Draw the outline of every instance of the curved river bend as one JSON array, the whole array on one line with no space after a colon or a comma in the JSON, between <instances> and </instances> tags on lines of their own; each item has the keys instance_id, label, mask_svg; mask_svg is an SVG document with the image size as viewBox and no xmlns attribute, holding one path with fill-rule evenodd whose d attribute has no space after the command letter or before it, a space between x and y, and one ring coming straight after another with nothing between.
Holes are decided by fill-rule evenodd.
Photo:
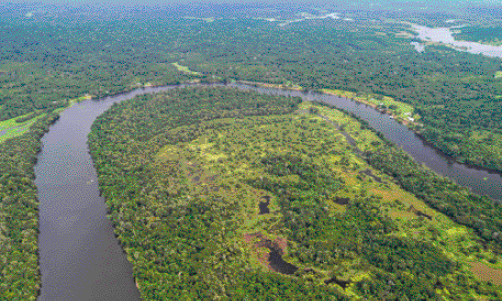
<instances>
[{"instance_id":1,"label":"curved river bend","mask_svg":"<svg viewBox=\"0 0 502 301\"><path fill-rule=\"evenodd\" d=\"M127 301L140 299L132 274L132 267L114 235L112 224L107 218L107 208L98 188L97 175L90 156L87 141L87 136L94 120L113 104L133 97L139 94L163 91L169 88L148 88L117 96L105 98L98 101L88 100L75 105L62 112L59 119L42 139L43 149L39 154L35 169L37 192L40 203L39 210L39 257L42 282L40 301L71 300L107 300Z\"/></svg>"},{"instance_id":2,"label":"curved river bend","mask_svg":"<svg viewBox=\"0 0 502 301\"><path fill-rule=\"evenodd\" d=\"M129 99L141 94L166 91L175 87L152 87L137 90L124 94L99 100L87 100L66 109L42 140L44 146L39 154L35 170L39 202L39 255L42 285L39 301L68 300L115 300L120 301L141 300L132 275L132 267L114 235L112 224L107 218L107 208L98 188L97 175L92 162L87 144L87 136L94 120L113 104ZM381 132L389 139L401 147L418 161L440 174L448 177L460 184L471 188L474 193L490 196L495 199L502 199L502 175L455 163L427 145L407 127L370 107L352 100L324 94L306 93L268 88L257 88L239 84L229 85L244 90L252 90L262 93L289 96L298 96L308 101L316 100L327 103L354 113L369 122L370 126Z\"/></svg>"}]
</instances>

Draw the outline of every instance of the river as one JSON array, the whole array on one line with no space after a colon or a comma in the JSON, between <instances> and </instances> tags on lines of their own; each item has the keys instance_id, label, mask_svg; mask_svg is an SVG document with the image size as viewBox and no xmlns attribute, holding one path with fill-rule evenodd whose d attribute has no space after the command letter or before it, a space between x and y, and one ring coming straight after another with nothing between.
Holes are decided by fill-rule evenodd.
<instances>
[{"instance_id":1,"label":"river","mask_svg":"<svg viewBox=\"0 0 502 301\"><path fill-rule=\"evenodd\" d=\"M411 24L413 29L417 32L418 35L417 38L423 41L428 42L426 41L441 43L450 45L455 47L455 49L476 54L482 54L487 56L496 57L502 57L502 46L495 46L473 42L467 41L463 41L455 40L453 33L451 28L431 28L414 24ZM412 46L413 44L417 50L422 53L424 45L422 43L422 47L417 46L418 42L412 42Z\"/></svg>"},{"instance_id":2,"label":"river","mask_svg":"<svg viewBox=\"0 0 502 301\"><path fill-rule=\"evenodd\" d=\"M43 149L39 154L35 169L37 192L40 203L39 210L39 256L42 284L39 301L68 300L141 300L132 275L132 267L113 233L113 227L107 216L107 208L98 188L97 175L87 146L87 136L94 120L113 104L129 99L141 94L166 91L175 87L150 87L99 100L87 100L68 108L62 112L60 118L43 137ZM441 175L447 176L461 185L470 187L473 192L483 195L488 195L495 199L502 199L502 177L498 174L456 163L425 143L411 130L385 115L366 105L347 99L330 95L266 88L259 88L238 84L228 85L245 90L252 90L262 93L301 97L307 101L321 101L354 113L368 122L370 126L381 132L389 139L401 147L419 162L424 164Z\"/></svg>"},{"instance_id":3,"label":"river","mask_svg":"<svg viewBox=\"0 0 502 301\"><path fill-rule=\"evenodd\" d=\"M139 94L163 91L169 88L148 88L121 95L100 100L87 100L71 107L62 112L59 119L42 138L43 148L39 154L35 170L37 191L39 202L39 259L42 278L41 294L38 301L74 300L141 300L132 275L132 267L114 235L112 225L107 216L107 207L99 192L96 172L87 146L87 136L94 120L113 104L133 97Z\"/></svg>"},{"instance_id":4,"label":"river","mask_svg":"<svg viewBox=\"0 0 502 301\"><path fill-rule=\"evenodd\" d=\"M305 93L298 91L291 91L267 88L253 88L243 85L234 85L243 89L251 89L262 93L301 97L307 101L319 101L353 113L359 117L367 121L372 128L380 132L388 139L400 147L414 158L418 162L423 164L440 175L445 176L459 184L470 188L472 192L481 195L486 195L497 200L502 200L502 176L500 173L489 171L469 165L456 163L453 158L445 156L443 153L426 143L409 128L393 119L388 115L382 113L367 105L349 99L326 94L312 93L313 92Z\"/></svg>"}]
</instances>

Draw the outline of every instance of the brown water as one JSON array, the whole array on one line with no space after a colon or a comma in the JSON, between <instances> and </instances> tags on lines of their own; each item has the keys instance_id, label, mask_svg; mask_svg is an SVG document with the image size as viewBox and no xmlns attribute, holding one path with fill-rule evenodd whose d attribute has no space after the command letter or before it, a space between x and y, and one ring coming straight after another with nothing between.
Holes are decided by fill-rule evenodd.
<instances>
[{"instance_id":1,"label":"brown water","mask_svg":"<svg viewBox=\"0 0 502 301\"><path fill-rule=\"evenodd\" d=\"M107 98L97 101L88 100L62 111L60 118L43 138L43 149L39 154L35 169L38 198L40 202L39 211L39 257L42 282L40 301L71 300L111 300L124 301L140 299L132 274L132 267L114 235L112 225L106 216L107 210L104 200L100 195L98 188L97 175L90 156L87 144L87 136L94 120L114 103L129 99L139 94L162 91L169 88L149 88L118 96Z\"/></svg>"},{"instance_id":2,"label":"brown water","mask_svg":"<svg viewBox=\"0 0 502 301\"><path fill-rule=\"evenodd\" d=\"M282 256L278 250L272 249L269 253L269 260L268 258L269 265L273 270L282 274L289 275L291 275L295 273L298 269L299 268L292 264L285 261L282 257Z\"/></svg>"},{"instance_id":3,"label":"brown water","mask_svg":"<svg viewBox=\"0 0 502 301\"><path fill-rule=\"evenodd\" d=\"M297 96L306 101L317 101L325 103L355 114L355 115L368 122L369 126L383 134L386 138L394 143L405 151L414 158L417 162L425 165L432 170L441 175L449 178L460 185L468 187L473 192L479 195L485 195L497 200L502 200L502 177L500 173L491 171L468 165L456 163L453 158L446 156L441 152L425 142L411 130L397 121L367 105L349 99L331 95L314 93L310 92L306 93L298 91L294 91L266 88L258 88L237 84L235 86L245 89L251 89L262 93L287 96Z\"/></svg>"},{"instance_id":4,"label":"brown water","mask_svg":"<svg viewBox=\"0 0 502 301\"><path fill-rule=\"evenodd\" d=\"M99 193L96 173L87 147L87 136L94 120L114 103L130 99L139 94L162 92L174 87L153 88L139 89L130 93L98 100L88 100L65 110L59 119L42 139L44 147L39 154L35 171L39 202L39 255L42 285L39 301L66 300L139 300L140 297L132 275L132 267L114 235L112 224L106 217L107 207ZM299 96L308 101L315 100L327 103L354 113L368 122L370 126L381 132L390 140L400 146L417 160L440 174L447 176L462 185L470 187L475 193L490 196L495 199L502 199L502 177L498 174L456 163L426 144L410 130L396 121L368 106L360 104L348 99L327 95L263 88L256 88L238 84L230 86L245 90L254 90L262 93L289 96ZM271 265L287 274L292 273L295 267L283 261L279 253L270 252Z\"/></svg>"}]
</instances>

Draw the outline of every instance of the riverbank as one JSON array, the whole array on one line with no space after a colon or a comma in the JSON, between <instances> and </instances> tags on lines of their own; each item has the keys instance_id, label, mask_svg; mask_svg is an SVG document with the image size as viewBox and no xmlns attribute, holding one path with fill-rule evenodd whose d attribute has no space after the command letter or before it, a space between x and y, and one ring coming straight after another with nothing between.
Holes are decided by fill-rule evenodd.
<instances>
[{"instance_id":1,"label":"riverbank","mask_svg":"<svg viewBox=\"0 0 502 301\"><path fill-rule=\"evenodd\" d=\"M236 84L249 85L261 89L276 89L287 92L287 91L299 93L297 96L303 96L307 93L313 93L316 95L322 95L342 97L348 100L365 105L378 112L383 117L389 118L389 122L395 121L400 123L406 127L418 137L422 144L426 145L434 150L435 156L442 156L441 161L448 162L447 165L451 165L452 162L456 162L452 168L440 168L440 170L434 167L435 163L426 163L430 160L421 155L413 155L414 150L401 143L402 139L392 140L398 145L402 147L414 157L418 162L423 163L443 176L451 177L457 183L471 187L474 193L478 193L486 189L477 187L493 186L498 181L497 177L500 176L500 172L496 170L468 163L458 162L455 157L448 156L431 142L424 138L422 134L422 123L416 122L415 118L419 119L419 115L412 115L413 107L409 105L395 101L391 98L383 96L378 101L375 97L365 96L359 96L355 93L341 90L332 90L326 89L320 92L324 94L315 94L316 92L309 92L297 85L290 86L258 82L242 81L237 81ZM470 169L476 170L481 172L483 181L474 185L469 183L465 179L454 173L461 168L463 173ZM152 90L165 87L151 84L144 84L140 89L147 93ZM200 79L191 79L180 86L199 84ZM129 93L134 88L128 87L129 91L121 93L110 97L114 98ZM395 106L395 109L382 109L379 102L380 100L385 107ZM353 106L350 111L357 113L358 109ZM502 198L502 192L498 193L495 199ZM93 97L88 95L84 98L79 99L82 101ZM207 83L209 84L224 85L224 83ZM376 131L382 130L377 126ZM407 120L412 117L413 121ZM55 112L60 112L60 109ZM70 102L73 104L77 102Z\"/></svg>"},{"instance_id":2,"label":"riverbank","mask_svg":"<svg viewBox=\"0 0 502 301\"><path fill-rule=\"evenodd\" d=\"M10 138L0 144L0 168L1 172L0 183L0 288L0 300L27 300L34 301L38 295L41 284L41 278L39 266L38 247L39 219L38 212L39 204L36 194L36 187L33 182L35 176L34 167L38 153L42 147L41 138L57 118L57 114L47 114L39 118L30 126L30 130L19 136Z\"/></svg>"},{"instance_id":3,"label":"riverbank","mask_svg":"<svg viewBox=\"0 0 502 301\"><path fill-rule=\"evenodd\" d=\"M319 91L326 95L331 95L345 98L350 100L370 107L393 120L405 126L417 136L423 144L433 149L435 153L443 158L449 164L454 163L459 166L463 166L467 168L484 172L486 181L491 181L498 176L502 175L501 171L497 169L476 165L468 161L461 162L455 157L447 154L433 143L423 136L423 124L420 122L421 116L413 113L415 109L410 105L396 101L389 97L381 96L380 100L370 96L359 96L354 92L332 89L324 89ZM241 81L236 82L260 88L265 88L278 89L286 91L295 91L305 93L310 93L301 87L296 85L292 87L282 85L257 82ZM438 172L445 177L452 172ZM502 199L502 194L497 194L496 200ZM465 185L465 182L459 182L453 178L453 180L461 185ZM432 165L426 164L433 170L435 170ZM479 193L479 190L474 189L473 193ZM393 105L394 109L388 109ZM393 142L400 145L398 141ZM426 160L420 160L422 163ZM415 160L418 157L414 156Z\"/></svg>"},{"instance_id":4,"label":"riverbank","mask_svg":"<svg viewBox=\"0 0 502 301\"><path fill-rule=\"evenodd\" d=\"M348 98L366 105L370 106L383 114L385 114L412 129L416 126L422 126L418 121L422 117L414 112L415 110L413 106L397 101L390 97L384 96L377 96L379 99L369 96L359 96L356 94L358 93L334 89L323 89L322 92L326 94Z\"/></svg>"},{"instance_id":5,"label":"riverbank","mask_svg":"<svg viewBox=\"0 0 502 301\"><path fill-rule=\"evenodd\" d=\"M141 93L144 89L130 92L98 101L88 98L74 103L58 114L59 119L42 138L41 142L44 146L37 156L37 163L34 167L38 204L38 238L39 266L42 277L42 283L38 301L58 301L70 298L86 300L92 299L137 301L141 298L133 278L132 267L114 234L114 230L107 216L107 208L98 188L98 180L88 148L87 137L94 120L113 104L133 97Z\"/></svg>"},{"instance_id":6,"label":"riverbank","mask_svg":"<svg viewBox=\"0 0 502 301\"><path fill-rule=\"evenodd\" d=\"M338 105L347 107L351 108L353 112L372 112L367 110L364 106L354 104L354 102L350 100L345 99L331 98L335 96L315 94L309 94L307 97L301 90L279 90L278 87L271 88L267 88L269 90L261 90L266 88L252 88L258 91L267 91L267 93L282 93L287 96L297 96L306 97L310 99L317 99L322 102L322 97L324 97L324 101L329 101L330 99L334 101L338 101ZM154 93L154 91L161 91L168 88L143 88L138 90L134 93L129 96L130 97L144 93ZM370 120L378 120L385 123L390 122L392 123L393 121L387 118L382 118L381 114L375 111L376 115L367 115L366 117ZM479 186L482 187L500 187L494 179L490 178L482 181L488 186ZM86 100L80 105L83 107L88 107L93 104L100 104L103 102L99 101L97 102L93 100ZM473 176L472 172L468 170L459 169L462 174L466 174ZM108 100L113 102L118 101L119 96L110 97ZM406 137L405 139L397 137L395 141L407 141ZM62 220L58 220L55 224L65 225ZM381 125L373 125L373 127L382 129ZM400 128L395 129L402 134L403 130ZM480 173L480 177L487 177ZM470 184L474 186L478 186L474 183ZM76 108L78 104L71 108ZM449 167L455 167L455 164ZM89 182L88 178L85 183ZM88 114L84 114L81 116L85 116ZM16 167L20 164L15 164ZM453 172L456 173L454 168ZM84 103L88 101L88 104ZM426 157L430 157L428 154ZM371 110L374 111L372 107ZM385 127L384 130L385 133Z\"/></svg>"},{"instance_id":7,"label":"riverbank","mask_svg":"<svg viewBox=\"0 0 502 301\"><path fill-rule=\"evenodd\" d=\"M423 41L424 43L429 42L439 43L446 46L450 46L455 48L455 50L467 52L475 54L481 54L486 56L502 58L502 46L496 46L469 41L456 40L452 28L445 27L439 28L431 28L407 22L402 22L411 27L411 29L417 33L417 38Z\"/></svg>"},{"instance_id":8,"label":"riverbank","mask_svg":"<svg viewBox=\"0 0 502 301\"><path fill-rule=\"evenodd\" d=\"M332 95L347 98L372 107L380 112L389 116L405 125L410 125L411 130L413 128L411 125L420 126L422 125L416 121L420 120L420 115L414 113L414 109L411 105L396 101L390 97L384 96L377 96L379 99L369 96L359 96L356 94L358 93L335 89L323 89L319 91L328 95ZM308 93L309 91L298 85L286 85L238 80L237 83L256 87L298 91Z\"/></svg>"},{"instance_id":9,"label":"riverbank","mask_svg":"<svg viewBox=\"0 0 502 301\"><path fill-rule=\"evenodd\" d=\"M274 84L259 82L254 82L242 80L237 80L236 82L241 84L246 85L257 87L268 88L278 89L294 91L306 91L300 86L295 84L291 85Z\"/></svg>"},{"instance_id":10,"label":"riverbank","mask_svg":"<svg viewBox=\"0 0 502 301\"><path fill-rule=\"evenodd\" d=\"M370 166L354 152L354 148L336 126L309 112L313 103L303 102L293 113L281 115L261 111L264 103L275 104L269 100L264 102L261 95L273 96L282 95L285 100L293 100L290 96L338 101L372 113L381 120L389 121L371 108L332 96L242 86L241 89L260 92L246 97L231 88L199 88L177 89L165 94L144 96L115 107L100 118L94 129L90 144L106 199L113 211L111 217L118 226L137 271L152 271L148 274L140 273L139 285L148 300L176 294L183 296L194 288L189 283L218 283L220 296L233 297L235 287L256 287L263 277L277 277L280 281L266 284L280 288L289 280L302 285L305 280L314 285L306 286L324 291L335 287L360 297L370 297L359 289L364 284L385 289L386 277L399 274L389 268L401 256L410 264L404 270L434 271L429 285L434 288L439 267L443 276L454 279L461 274L470 278L461 284L445 283L448 291L453 291L456 296L470 296L470 287L489 286L475 280L474 275L461 269L468 268L463 260L474 252L462 253L471 243L480 244L473 231L455 223L400 187L390 176ZM336 110L319 107L320 112L348 132L363 152L376 152L383 147L395 148L349 116ZM282 248L285 270L270 264L270 260L279 259L274 242L287 242L287 248ZM270 196L269 212L261 215L259 208L264 196ZM485 265L498 256L483 250L482 261ZM447 229L461 228L464 234L458 241ZM212 290L200 289L199 295L211 299ZM140 115L149 119L131 128L130 120L141 120ZM177 250L161 257L164 252L151 252L154 241L156 250ZM206 110L199 112L194 109L200 100ZM382 258L375 254L391 254L392 258ZM164 107L180 108L174 113ZM243 107L251 115L243 117ZM135 233L141 233L141 244L137 239ZM188 274L192 268L196 268L197 274ZM282 103L279 107L288 108L292 107ZM252 281L243 279L252 274ZM443 295L442 286L436 293ZM129 177L121 176L125 169ZM399 296L409 294L404 289ZM278 275L281 271L290 276ZM130 185L142 181L142 185Z\"/></svg>"}]
</instances>

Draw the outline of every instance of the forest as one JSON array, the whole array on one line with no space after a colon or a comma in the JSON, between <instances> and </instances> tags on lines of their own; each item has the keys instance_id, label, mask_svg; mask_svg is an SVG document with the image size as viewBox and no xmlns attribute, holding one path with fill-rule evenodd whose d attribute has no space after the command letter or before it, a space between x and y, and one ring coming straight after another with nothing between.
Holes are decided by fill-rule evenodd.
<instances>
[{"instance_id":1,"label":"forest","mask_svg":"<svg viewBox=\"0 0 502 301\"><path fill-rule=\"evenodd\" d=\"M49 114L32 125L29 132L19 137L10 139L0 144L0 280L0 300L35 300L40 286L40 277L37 252L38 248L37 242L38 230L38 201L36 195L36 188L33 182L34 178L34 167L36 160L36 156L41 147L41 138L53 121L58 118L56 114Z\"/></svg>"},{"instance_id":2,"label":"forest","mask_svg":"<svg viewBox=\"0 0 502 301\"><path fill-rule=\"evenodd\" d=\"M485 197L480 197L421 166L352 117L330 108L302 103L297 99L220 89L189 89L141 97L114 107L97 121L90 136L91 149L116 233L133 265L140 291L145 299L205 298L242 299L251 294L263 298L342 300L356 298L398 300L449 299L452 295L467 300L502 300L500 285L502 238L501 209ZM338 18L320 18L283 24L265 19L279 16L288 22L299 18L296 8L240 7L232 13L225 9L200 11L193 9L110 11L48 7L37 10L21 5L10 4L0 7L0 251L0 300L35 300L41 286L37 260L38 208L33 168L42 137L61 110L81 100L109 96L144 87L188 83L248 81L307 91L335 91L374 103L389 99L401 106L411 108L418 121L410 126L430 143L457 160L502 172L502 60L461 52L439 45L429 45L423 53L416 52L410 43L414 38L410 27L401 21L444 27L445 20L458 17L481 21L461 31L458 38L495 44L499 31L486 25L493 18L502 18L499 10L473 9L466 12L417 12L342 8ZM347 133L357 141L357 148L343 140ZM321 14L319 10L308 9L309 17ZM265 206L270 213L260 213L259 206ZM283 261L269 262L280 255Z\"/></svg>"},{"instance_id":3,"label":"forest","mask_svg":"<svg viewBox=\"0 0 502 301\"><path fill-rule=\"evenodd\" d=\"M481 297L495 299L502 297L498 282L480 280L470 267L470 262L479 262L488 267L501 267L499 240L480 235L477 228L449 217L448 212L429 202L436 190L414 195L398 175L390 175L389 170L374 163L375 157L364 158L384 147L384 151L399 152L351 117L331 108L300 102L296 99L240 91L230 88L184 88L156 95L141 96L113 107L94 124L90 137L90 149L99 174L100 187L111 211L109 216L134 268L134 274L143 298L147 300L182 298L191 299L240 299L250 292L260 300L305 298L332 299L404 300L440 299L451 294L464 299ZM357 147L364 153L357 153L333 123L338 124L357 141ZM461 189L446 181L432 181L437 190L453 191ZM458 210L474 209L477 203L461 203ZM259 210L260 203L268 198L268 212ZM282 255L282 263L274 262L277 253ZM405 175L415 181L423 175Z\"/></svg>"},{"instance_id":4,"label":"forest","mask_svg":"<svg viewBox=\"0 0 502 301\"><path fill-rule=\"evenodd\" d=\"M461 28L458 33L454 35L457 39L471 41L498 46L502 46L502 27L473 25L475 26L463 27Z\"/></svg>"},{"instance_id":5,"label":"forest","mask_svg":"<svg viewBox=\"0 0 502 301\"><path fill-rule=\"evenodd\" d=\"M358 93L392 97L397 101L412 105L422 118L417 130L426 139L441 150L459 161L502 171L502 127L500 99L502 94L501 60L462 52L438 45L428 47L424 53L417 53L410 44L414 33L402 20L428 24L437 19L446 20L457 15L425 13L421 14L369 11L341 11L341 15L350 16L350 21L329 18L308 20L280 26L280 23L242 16L242 10L235 13L240 18L230 18L227 12L216 18L183 18L179 11L147 11L79 14L73 11L68 18L56 14L36 14L30 19L12 12L3 12L0 22L0 31L5 38L0 56L0 120L6 120L42 109L52 109L68 105L72 99L87 95L97 98L151 85L163 85L198 80L203 82L240 80L297 86L307 90L338 89ZM197 74L184 72L175 66L188 67ZM482 13L472 13L471 18L479 17L488 20Z\"/></svg>"}]
</instances>

